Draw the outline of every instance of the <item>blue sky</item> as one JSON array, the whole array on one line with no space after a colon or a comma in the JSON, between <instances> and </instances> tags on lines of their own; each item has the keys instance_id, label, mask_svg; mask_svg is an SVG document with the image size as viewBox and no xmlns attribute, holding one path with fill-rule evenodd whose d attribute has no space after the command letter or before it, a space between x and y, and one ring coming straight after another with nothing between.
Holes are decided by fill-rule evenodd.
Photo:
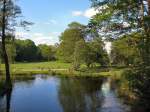
<instances>
[{"instance_id":1,"label":"blue sky","mask_svg":"<svg viewBox=\"0 0 150 112\"><path fill-rule=\"evenodd\" d=\"M54 44L57 42L59 42L59 37L60 33L64 31L67 27L67 26L70 22L75 21L79 22L83 24L87 24L90 17L97 13L96 12L96 11L90 7L92 5L91 4L90 0L22 0L18 1L19 6L21 6L22 12L23 17L24 15L24 19L30 21L34 23L34 25L30 27L30 31L28 32L25 31L20 28L17 28L16 34L17 38L27 39L31 39L32 40L37 44L44 44L42 43L50 44Z\"/></svg>"}]
</instances>

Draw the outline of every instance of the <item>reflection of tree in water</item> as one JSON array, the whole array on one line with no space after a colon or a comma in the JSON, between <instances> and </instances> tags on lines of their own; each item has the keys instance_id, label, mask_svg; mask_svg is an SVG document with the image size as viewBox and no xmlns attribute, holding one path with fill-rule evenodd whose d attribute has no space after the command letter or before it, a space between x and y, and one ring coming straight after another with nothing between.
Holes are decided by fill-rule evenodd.
<instances>
[{"instance_id":1,"label":"reflection of tree in water","mask_svg":"<svg viewBox=\"0 0 150 112\"><path fill-rule=\"evenodd\" d=\"M0 112L10 112L10 107L11 97L12 89L9 89L8 91L2 94L0 94ZM0 91L2 91L1 89Z\"/></svg>"},{"instance_id":2,"label":"reflection of tree in water","mask_svg":"<svg viewBox=\"0 0 150 112\"><path fill-rule=\"evenodd\" d=\"M11 98L12 90L13 88L11 87L12 89L11 89L9 89L6 93L6 90L5 92L3 88L5 88L0 86L0 112L11 112L11 106L10 108ZM32 79L28 80L30 79L23 81L20 79L15 81L15 85L18 86L16 85L23 87L24 84L26 87L29 87L33 85L34 81L35 80L30 80ZM0 84L1 85L4 85L2 84L1 83L0 81Z\"/></svg>"},{"instance_id":3,"label":"reflection of tree in water","mask_svg":"<svg viewBox=\"0 0 150 112\"><path fill-rule=\"evenodd\" d=\"M96 112L101 106L101 102L102 104L103 99L102 95L100 91L101 91L101 87L103 80L101 79L92 79L88 78L84 79L80 79L74 78L75 79L67 78L63 78L65 79L61 79L59 90L59 96L60 102L64 111L65 112Z\"/></svg>"}]
</instances>

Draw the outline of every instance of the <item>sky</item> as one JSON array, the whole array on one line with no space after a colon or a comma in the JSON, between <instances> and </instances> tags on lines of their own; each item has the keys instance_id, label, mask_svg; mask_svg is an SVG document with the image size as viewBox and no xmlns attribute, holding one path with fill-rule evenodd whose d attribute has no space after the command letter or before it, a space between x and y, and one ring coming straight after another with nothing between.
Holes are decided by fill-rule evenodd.
<instances>
[{"instance_id":1,"label":"sky","mask_svg":"<svg viewBox=\"0 0 150 112\"><path fill-rule=\"evenodd\" d=\"M16 3L21 7L22 11L23 19L34 23L34 25L30 26L29 31L26 31L22 28L17 28L16 30L16 34L17 38L24 39L29 39L33 40L36 44L36 45L41 44L45 44L54 45L54 44L59 42L59 35L66 29L68 24L74 21L76 21L86 25L91 17L97 13L92 7L91 9L91 4L90 0L20 0Z\"/></svg>"}]
</instances>

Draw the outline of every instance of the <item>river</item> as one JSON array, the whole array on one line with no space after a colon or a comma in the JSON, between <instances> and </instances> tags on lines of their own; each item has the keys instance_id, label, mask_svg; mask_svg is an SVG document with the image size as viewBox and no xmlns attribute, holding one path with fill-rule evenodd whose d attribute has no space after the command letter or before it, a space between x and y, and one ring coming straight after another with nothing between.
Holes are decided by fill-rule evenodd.
<instances>
[{"instance_id":1,"label":"river","mask_svg":"<svg viewBox=\"0 0 150 112\"><path fill-rule=\"evenodd\" d=\"M2 96L0 96L0 112L128 112L129 110L128 106L124 105L121 100L118 96L114 88L111 88L111 85L109 79L105 78L63 78L46 76L38 75L40 76L36 76L32 79L28 80L16 80L13 87L12 91Z\"/></svg>"}]
</instances>

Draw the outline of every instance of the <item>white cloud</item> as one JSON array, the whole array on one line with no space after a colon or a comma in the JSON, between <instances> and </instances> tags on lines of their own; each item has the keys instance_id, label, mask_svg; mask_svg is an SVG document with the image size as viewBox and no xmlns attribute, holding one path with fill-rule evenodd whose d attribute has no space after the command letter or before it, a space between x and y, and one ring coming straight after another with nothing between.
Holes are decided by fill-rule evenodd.
<instances>
[{"instance_id":1,"label":"white cloud","mask_svg":"<svg viewBox=\"0 0 150 112\"><path fill-rule=\"evenodd\" d=\"M57 20L52 19L48 21L43 24L49 25L54 24L55 25L59 23L56 21Z\"/></svg>"},{"instance_id":2,"label":"white cloud","mask_svg":"<svg viewBox=\"0 0 150 112\"><path fill-rule=\"evenodd\" d=\"M50 24L57 24L58 22L56 20L52 19L48 22L50 22Z\"/></svg>"},{"instance_id":3,"label":"white cloud","mask_svg":"<svg viewBox=\"0 0 150 112\"><path fill-rule=\"evenodd\" d=\"M41 33L33 33L33 36L38 37L42 37L44 35Z\"/></svg>"},{"instance_id":4,"label":"white cloud","mask_svg":"<svg viewBox=\"0 0 150 112\"><path fill-rule=\"evenodd\" d=\"M97 9L94 8L90 8L84 11L77 10L72 12L72 16L83 16L87 18L90 18L100 12L103 12L101 11L105 9L109 6L105 5L103 6L102 6Z\"/></svg>"},{"instance_id":5,"label":"white cloud","mask_svg":"<svg viewBox=\"0 0 150 112\"><path fill-rule=\"evenodd\" d=\"M32 39L36 44L37 45L41 44L54 45L56 42L57 44L57 40L56 39L54 39L58 37L53 37L47 36L49 37L44 36L46 37L39 37Z\"/></svg>"},{"instance_id":6,"label":"white cloud","mask_svg":"<svg viewBox=\"0 0 150 112\"><path fill-rule=\"evenodd\" d=\"M90 18L98 13L98 10L93 9L95 8L91 8L89 9L84 12L84 16L88 18Z\"/></svg>"},{"instance_id":7,"label":"white cloud","mask_svg":"<svg viewBox=\"0 0 150 112\"><path fill-rule=\"evenodd\" d=\"M81 11L73 11L72 14L74 16L80 16L84 13Z\"/></svg>"},{"instance_id":8,"label":"white cloud","mask_svg":"<svg viewBox=\"0 0 150 112\"><path fill-rule=\"evenodd\" d=\"M25 39L30 38L31 35L27 32L16 32L15 36L16 36L17 39Z\"/></svg>"},{"instance_id":9,"label":"white cloud","mask_svg":"<svg viewBox=\"0 0 150 112\"><path fill-rule=\"evenodd\" d=\"M72 16L83 16L87 18L90 18L98 13L98 10L95 10L94 8L90 8L84 11L74 11L72 12Z\"/></svg>"},{"instance_id":10,"label":"white cloud","mask_svg":"<svg viewBox=\"0 0 150 112\"><path fill-rule=\"evenodd\" d=\"M46 35L41 33L37 33L25 32L16 32L16 38L19 39L25 40L26 39L30 39L35 42L36 45L41 44L43 44L54 45L54 44L59 42L59 38L58 37L60 33L58 32L52 32Z\"/></svg>"}]
</instances>

